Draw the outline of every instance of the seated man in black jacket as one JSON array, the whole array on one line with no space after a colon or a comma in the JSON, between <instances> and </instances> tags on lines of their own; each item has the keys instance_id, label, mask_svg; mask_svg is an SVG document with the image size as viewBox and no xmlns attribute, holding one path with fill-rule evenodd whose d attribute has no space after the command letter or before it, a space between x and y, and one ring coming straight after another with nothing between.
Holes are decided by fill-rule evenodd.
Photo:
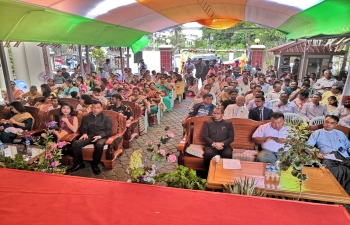
<instances>
[{"instance_id":1,"label":"seated man in black jacket","mask_svg":"<svg viewBox=\"0 0 350 225\"><path fill-rule=\"evenodd\" d=\"M111 100L110 101L112 104L107 107L107 110L111 110L122 114L127 117L126 120L126 124L130 124L132 122L133 118L133 113L131 107L122 103L122 96L119 94L115 94L111 96Z\"/></svg>"},{"instance_id":2,"label":"seated man in black jacket","mask_svg":"<svg viewBox=\"0 0 350 225\"><path fill-rule=\"evenodd\" d=\"M256 107L249 110L249 113L248 118L256 121L269 120L271 119L271 115L273 112L272 110L266 107L264 107L265 101L265 97L263 96L256 96L254 100L255 100L255 103Z\"/></svg>"},{"instance_id":3,"label":"seated man in black jacket","mask_svg":"<svg viewBox=\"0 0 350 225\"><path fill-rule=\"evenodd\" d=\"M205 122L203 130L203 134L202 138L206 145L204 149L204 164L208 171L210 165L210 161L215 155L219 155L223 158L232 158L232 149L230 145L234 140L234 131L232 123L223 119L224 114L223 109L215 108L213 114L213 118Z\"/></svg>"},{"instance_id":4,"label":"seated man in black jacket","mask_svg":"<svg viewBox=\"0 0 350 225\"><path fill-rule=\"evenodd\" d=\"M85 167L85 164L83 162L82 151L82 147L92 143L94 144L93 160L91 164L91 167L95 175L97 175L101 172L98 166L100 162L102 156L103 150L105 143L111 134L112 132L112 121L110 117L102 113L102 103L98 101L93 101L92 109L92 113L84 117L81 124L80 128L80 132L82 135L79 139L73 142L72 147L73 152L74 156L74 161L75 165L71 168L66 171L69 172L73 172L80 169Z\"/></svg>"}]
</instances>

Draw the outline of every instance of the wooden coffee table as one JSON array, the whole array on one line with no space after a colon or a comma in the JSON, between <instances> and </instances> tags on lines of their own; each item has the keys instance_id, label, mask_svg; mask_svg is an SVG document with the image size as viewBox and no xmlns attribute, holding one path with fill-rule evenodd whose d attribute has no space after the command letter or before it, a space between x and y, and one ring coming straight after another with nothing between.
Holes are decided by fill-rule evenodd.
<instances>
[{"instance_id":1,"label":"wooden coffee table","mask_svg":"<svg viewBox=\"0 0 350 225\"><path fill-rule=\"evenodd\" d=\"M286 171L282 171L281 177L279 182L266 181L264 176L266 163L240 161L242 170L231 170L223 169L222 158L220 164L216 164L214 160L211 160L207 181L207 189L223 189L223 185L233 181L232 180L246 177L255 179L258 188L264 190L270 196L281 198L292 198L297 199L299 195L299 180L291 175L290 170ZM302 171L308 175L308 180L303 182L302 190L300 199L309 200L314 200L324 202L340 203L345 204L350 204L350 197L334 177L329 170L325 168L319 169L320 168L305 167Z\"/></svg>"}]
</instances>

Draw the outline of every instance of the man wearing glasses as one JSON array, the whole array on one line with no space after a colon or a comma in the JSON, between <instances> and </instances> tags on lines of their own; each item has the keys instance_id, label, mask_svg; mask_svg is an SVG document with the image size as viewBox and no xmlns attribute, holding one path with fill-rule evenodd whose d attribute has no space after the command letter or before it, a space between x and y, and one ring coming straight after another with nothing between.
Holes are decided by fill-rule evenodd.
<instances>
[{"instance_id":1,"label":"man wearing glasses","mask_svg":"<svg viewBox=\"0 0 350 225\"><path fill-rule=\"evenodd\" d=\"M350 193L350 153L350 142L343 132L338 130L334 129L337 125L339 121L339 117L332 115L327 115L324 121L323 128L319 129L312 133L307 143L311 146L316 146L321 152L315 155L322 160L322 164L324 164L331 172L349 195ZM333 159L328 159L330 155L334 155L339 161Z\"/></svg>"},{"instance_id":2,"label":"man wearing glasses","mask_svg":"<svg viewBox=\"0 0 350 225\"><path fill-rule=\"evenodd\" d=\"M15 101L19 101L22 99L22 95L25 93L21 90L16 88L15 86L16 86L15 82L11 81L11 85L13 97L14 102ZM4 101L8 102L8 95L7 91L4 91Z\"/></svg>"}]
</instances>

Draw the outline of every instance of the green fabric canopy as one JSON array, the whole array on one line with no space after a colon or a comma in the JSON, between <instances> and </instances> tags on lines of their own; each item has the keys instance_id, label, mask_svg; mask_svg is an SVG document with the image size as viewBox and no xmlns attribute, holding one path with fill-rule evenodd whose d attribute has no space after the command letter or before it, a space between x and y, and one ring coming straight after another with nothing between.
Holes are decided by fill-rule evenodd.
<instances>
[{"instance_id":1,"label":"green fabric canopy","mask_svg":"<svg viewBox=\"0 0 350 225\"><path fill-rule=\"evenodd\" d=\"M41 8L33 6L4 0L0 0L0 22L2 20L0 32L0 40L21 41L40 42L70 44L78 44L98 46L130 46L137 41L144 35L149 33L146 32L124 27L114 25L83 17Z\"/></svg>"}]
</instances>

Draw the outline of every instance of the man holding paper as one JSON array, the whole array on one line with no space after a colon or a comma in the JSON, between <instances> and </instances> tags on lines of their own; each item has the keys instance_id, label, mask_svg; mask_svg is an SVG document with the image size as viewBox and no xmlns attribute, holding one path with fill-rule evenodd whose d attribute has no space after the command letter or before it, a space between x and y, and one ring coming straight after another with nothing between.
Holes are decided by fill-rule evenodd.
<instances>
[{"instance_id":1,"label":"man holding paper","mask_svg":"<svg viewBox=\"0 0 350 225\"><path fill-rule=\"evenodd\" d=\"M203 130L203 134L202 138L206 145L204 149L204 163L207 170L208 170L210 165L210 161L215 155L219 155L223 158L232 158L232 152L233 150L230 145L234 140L234 132L232 123L223 119L224 114L223 109L219 108L215 108L213 112L213 118L205 122Z\"/></svg>"},{"instance_id":2,"label":"man holding paper","mask_svg":"<svg viewBox=\"0 0 350 225\"><path fill-rule=\"evenodd\" d=\"M350 154L349 156L350 148L350 142L343 132L338 130L334 129L337 125L339 121L339 117L332 115L327 115L324 121L323 129L319 129L312 133L308 140L308 144L312 146L316 146L320 151L316 156L321 159L323 164L329 169L334 176L343 187L348 194L350 194L350 176L349 178L350 170Z\"/></svg>"}]
</instances>

